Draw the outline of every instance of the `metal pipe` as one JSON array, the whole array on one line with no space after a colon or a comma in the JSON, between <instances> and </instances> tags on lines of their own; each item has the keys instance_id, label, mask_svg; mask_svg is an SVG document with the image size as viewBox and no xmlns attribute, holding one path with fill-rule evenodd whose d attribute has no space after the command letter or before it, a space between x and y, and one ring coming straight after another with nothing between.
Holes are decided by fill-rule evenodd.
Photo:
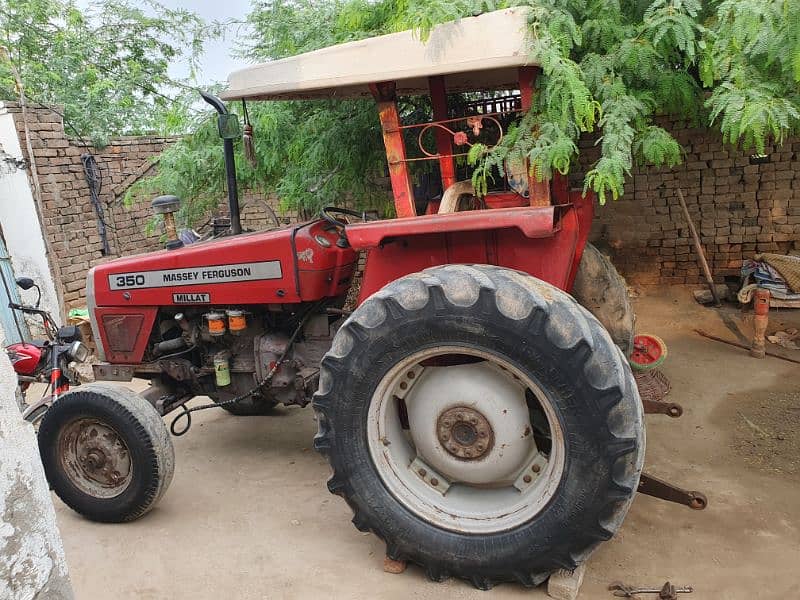
<instances>
[{"instance_id":1,"label":"metal pipe","mask_svg":"<svg viewBox=\"0 0 800 600\"><path fill-rule=\"evenodd\" d=\"M160 342L155 345L154 350L155 356L161 356L168 353L173 353L189 346L183 337L173 339Z\"/></svg>"},{"instance_id":2,"label":"metal pipe","mask_svg":"<svg viewBox=\"0 0 800 600\"><path fill-rule=\"evenodd\" d=\"M715 336L699 329L695 329L694 332L701 336L711 340L723 343L746 350L751 350L751 347L741 343ZM768 356L796 364L800 364L800 360L787 357L771 352L765 350L765 356Z\"/></svg>"},{"instance_id":3,"label":"metal pipe","mask_svg":"<svg viewBox=\"0 0 800 600\"><path fill-rule=\"evenodd\" d=\"M231 233L236 236L242 232L235 163L233 139L224 139L223 143L227 183L229 207L231 224ZM216 110L220 116L228 115L228 111L222 100L215 96L201 91L200 94L204 100Z\"/></svg>"}]
</instances>

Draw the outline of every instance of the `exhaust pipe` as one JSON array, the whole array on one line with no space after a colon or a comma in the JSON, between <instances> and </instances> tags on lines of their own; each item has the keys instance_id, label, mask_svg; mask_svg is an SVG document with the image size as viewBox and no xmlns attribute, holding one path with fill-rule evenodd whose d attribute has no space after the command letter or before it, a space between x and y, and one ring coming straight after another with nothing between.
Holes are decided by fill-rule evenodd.
<instances>
[{"instance_id":1,"label":"exhaust pipe","mask_svg":"<svg viewBox=\"0 0 800 600\"><path fill-rule=\"evenodd\" d=\"M234 154L233 137L221 134L226 130L229 113L222 100L215 96L201 91L200 93L204 101L213 107L218 113L219 126L220 132L224 142L224 153L229 205L231 224L231 234L237 235L242 233L235 163Z\"/></svg>"}]
</instances>

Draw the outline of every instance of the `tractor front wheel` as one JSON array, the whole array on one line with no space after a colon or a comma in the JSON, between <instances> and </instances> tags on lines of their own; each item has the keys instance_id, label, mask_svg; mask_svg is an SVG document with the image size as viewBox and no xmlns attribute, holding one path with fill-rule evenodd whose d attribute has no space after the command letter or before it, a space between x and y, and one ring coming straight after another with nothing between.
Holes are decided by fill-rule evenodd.
<instances>
[{"instance_id":1,"label":"tractor front wheel","mask_svg":"<svg viewBox=\"0 0 800 600\"><path fill-rule=\"evenodd\" d=\"M120 522L136 520L150 510L164 494L172 479L174 468L174 451L169 434L158 412L141 396L126 388L100 383L92 383L72 390L54 402L41 421L38 434L40 452L46 476L53 490L72 509L91 520L102 522Z\"/></svg>"},{"instance_id":2,"label":"tractor front wheel","mask_svg":"<svg viewBox=\"0 0 800 600\"><path fill-rule=\"evenodd\" d=\"M565 293L530 276L498 267L450 265L407 276L386 286L357 309L338 332L322 364L320 387L313 401L320 427L314 444L331 462L330 492L343 496L354 511L354 524L362 531L371 530L386 541L389 558L420 563L432 580L461 576L483 590L508 579L535 586L558 568L572 569L618 529L635 494L644 458L644 430L641 404L628 363L598 320Z\"/></svg>"}]
</instances>

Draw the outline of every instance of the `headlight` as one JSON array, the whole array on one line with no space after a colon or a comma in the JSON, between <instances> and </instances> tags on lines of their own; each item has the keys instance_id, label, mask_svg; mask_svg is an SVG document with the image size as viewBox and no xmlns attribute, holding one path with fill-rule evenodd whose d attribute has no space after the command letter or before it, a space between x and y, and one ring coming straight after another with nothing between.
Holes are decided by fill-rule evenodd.
<instances>
[{"instance_id":1,"label":"headlight","mask_svg":"<svg viewBox=\"0 0 800 600\"><path fill-rule=\"evenodd\" d=\"M79 341L74 341L71 346L68 353L71 359L77 362L81 363L86 361L89 357L90 353L88 347Z\"/></svg>"}]
</instances>

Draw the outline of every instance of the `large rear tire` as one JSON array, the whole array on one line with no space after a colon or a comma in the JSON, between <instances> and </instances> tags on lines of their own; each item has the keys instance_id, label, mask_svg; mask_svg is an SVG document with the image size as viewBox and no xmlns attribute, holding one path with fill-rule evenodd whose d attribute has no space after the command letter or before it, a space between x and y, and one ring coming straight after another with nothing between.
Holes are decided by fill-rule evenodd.
<instances>
[{"instance_id":1,"label":"large rear tire","mask_svg":"<svg viewBox=\"0 0 800 600\"><path fill-rule=\"evenodd\" d=\"M65 504L88 519L101 522L125 522L137 519L152 509L168 488L174 472L174 451L169 433L156 409L141 396L126 388L102 383L91 383L71 391L53 403L42 419L38 434L40 452L46 476L52 488Z\"/></svg>"},{"instance_id":2,"label":"large rear tire","mask_svg":"<svg viewBox=\"0 0 800 600\"><path fill-rule=\"evenodd\" d=\"M626 283L609 259L592 244L586 244L572 290L573 297L596 317L609 333L614 341L622 350L627 358L633 350L633 342L635 322L635 315L629 300Z\"/></svg>"},{"instance_id":3,"label":"large rear tire","mask_svg":"<svg viewBox=\"0 0 800 600\"><path fill-rule=\"evenodd\" d=\"M554 569L575 567L601 542L615 535L636 492L644 457L644 430L641 404L628 363L597 319L565 293L528 275L498 267L449 265L410 275L391 283L362 304L342 326L322 364L320 385L314 400L319 426L314 446L328 458L333 470L328 490L344 497L354 512L353 522L360 531L372 531L385 541L389 558L416 562L434 581L456 575L483 589L509 579L529 586L541 583Z\"/></svg>"}]
</instances>

